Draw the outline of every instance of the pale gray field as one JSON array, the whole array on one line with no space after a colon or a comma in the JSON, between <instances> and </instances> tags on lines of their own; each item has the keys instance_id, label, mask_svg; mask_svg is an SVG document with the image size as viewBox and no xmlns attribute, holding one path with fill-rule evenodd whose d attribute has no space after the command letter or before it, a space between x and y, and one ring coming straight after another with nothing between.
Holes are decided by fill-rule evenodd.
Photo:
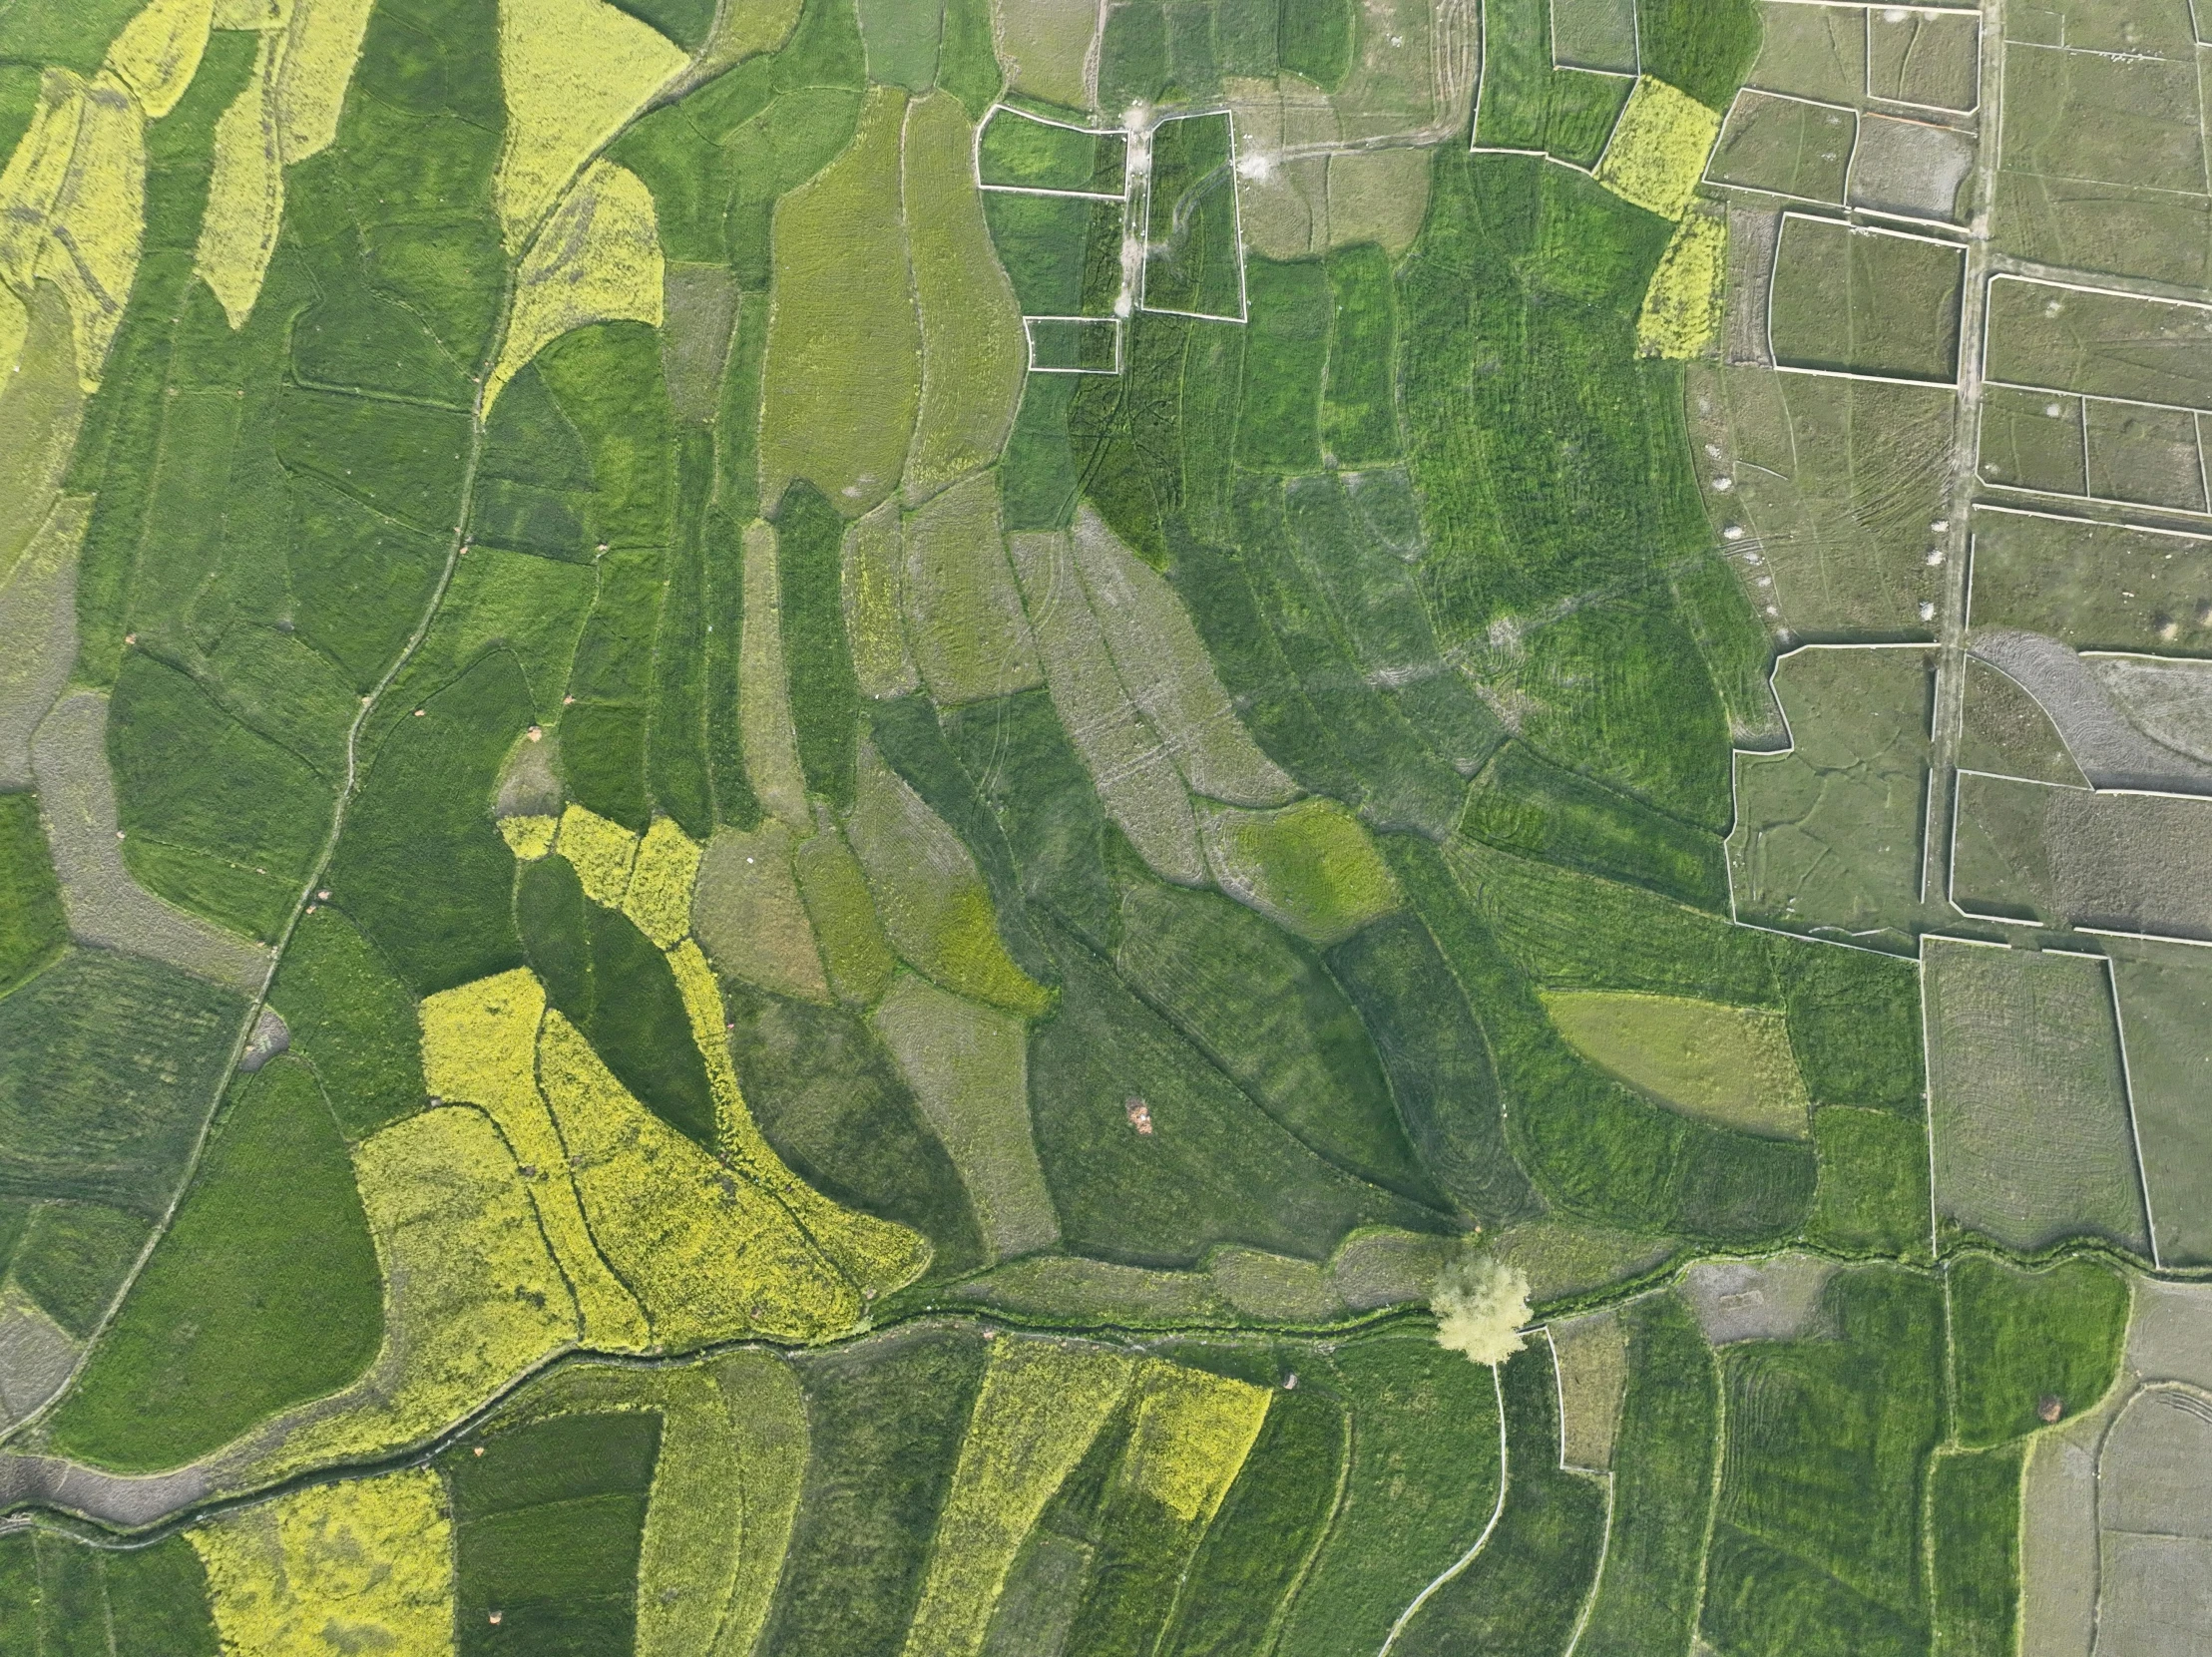
<instances>
[{"instance_id":1,"label":"pale gray field","mask_svg":"<svg viewBox=\"0 0 2212 1657\"><path fill-rule=\"evenodd\" d=\"M2029 1251L2076 1232L2100 1235L2147 1255L2149 1246L2106 966L2099 957L1995 948L1933 938L1924 940L1924 995L1929 1046L1935 1194L1941 1213L2011 1248Z\"/></svg>"}]
</instances>

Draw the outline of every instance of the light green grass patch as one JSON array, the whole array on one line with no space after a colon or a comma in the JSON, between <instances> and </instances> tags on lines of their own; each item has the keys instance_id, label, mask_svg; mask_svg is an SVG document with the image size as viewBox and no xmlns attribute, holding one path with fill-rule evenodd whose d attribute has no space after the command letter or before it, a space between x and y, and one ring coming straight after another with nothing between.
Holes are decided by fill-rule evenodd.
<instances>
[{"instance_id":1,"label":"light green grass patch","mask_svg":"<svg viewBox=\"0 0 2212 1657\"><path fill-rule=\"evenodd\" d=\"M1178 1325L1233 1322L1235 1314L1207 1273L1150 1269L1061 1254L1036 1254L963 1282L955 1292L963 1299L1029 1318L1123 1327L1134 1324ZM1428 1294L1429 1278L1423 1278L1417 1299Z\"/></svg>"},{"instance_id":2,"label":"light green grass patch","mask_svg":"<svg viewBox=\"0 0 2212 1657\"><path fill-rule=\"evenodd\" d=\"M807 1458L809 1431L802 1393L788 1366L770 1353L754 1351L733 1353L713 1366L725 1405L744 1438L744 1538L712 1657L748 1657L766 1620L795 1519Z\"/></svg>"},{"instance_id":3,"label":"light green grass patch","mask_svg":"<svg viewBox=\"0 0 2212 1657\"><path fill-rule=\"evenodd\" d=\"M1680 90L1649 76L1638 78L1594 172L1598 183L1620 198L1669 219L1678 219L1686 212L1721 127L1721 117Z\"/></svg>"},{"instance_id":4,"label":"light green grass patch","mask_svg":"<svg viewBox=\"0 0 2212 1657\"><path fill-rule=\"evenodd\" d=\"M1571 1045L1648 1097L1690 1116L1769 1136L1804 1138L1810 1133L1808 1096L1791 1050L1783 1014L1770 1010L1736 1007L1678 997L1598 991L1546 992L1542 998L1552 1023Z\"/></svg>"},{"instance_id":5,"label":"light green grass patch","mask_svg":"<svg viewBox=\"0 0 2212 1657\"><path fill-rule=\"evenodd\" d=\"M1322 1264L1235 1245L1217 1247L1208 1260L1208 1273L1218 1291L1243 1317L1267 1323L1302 1325L1324 1324L1344 1315L1347 1308L1331 1284L1330 1269Z\"/></svg>"},{"instance_id":6,"label":"light green grass patch","mask_svg":"<svg viewBox=\"0 0 2212 1657\"><path fill-rule=\"evenodd\" d=\"M1403 905L1398 886L1358 817L1333 799L1316 797L1274 811L1212 810L1203 819L1208 855L1221 888L1310 941L1327 947Z\"/></svg>"},{"instance_id":7,"label":"light green grass patch","mask_svg":"<svg viewBox=\"0 0 2212 1657\"><path fill-rule=\"evenodd\" d=\"M898 502L886 501L848 528L841 550L841 597L846 630L851 646L856 678L863 695L877 699L893 698L919 688L920 680L906 640L903 619L904 555Z\"/></svg>"},{"instance_id":8,"label":"light green grass patch","mask_svg":"<svg viewBox=\"0 0 2212 1657\"><path fill-rule=\"evenodd\" d=\"M665 1372L652 1377L663 1423L638 1563L636 1657L695 1657L712 1651L742 1557L751 1541L744 1523L751 1481L745 1454L746 1435L710 1368Z\"/></svg>"},{"instance_id":9,"label":"light green grass patch","mask_svg":"<svg viewBox=\"0 0 2212 1657\"><path fill-rule=\"evenodd\" d=\"M850 148L821 174L779 201L774 213L774 266L759 443L762 503L776 503L793 478L808 478L847 516L857 516L887 497L898 485L922 394L923 336L913 297L901 194L901 132L906 100L897 90L872 89Z\"/></svg>"},{"instance_id":10,"label":"light green grass patch","mask_svg":"<svg viewBox=\"0 0 2212 1657\"><path fill-rule=\"evenodd\" d=\"M898 966L872 901L865 876L849 845L826 811L816 834L793 849L792 865L830 984L840 1000L860 1007L874 1004Z\"/></svg>"},{"instance_id":11,"label":"light green grass patch","mask_svg":"<svg viewBox=\"0 0 2212 1657\"><path fill-rule=\"evenodd\" d=\"M1677 1238L1596 1228L1567 1221L1546 1219L1508 1227L1494 1236L1490 1252L1507 1264L1528 1273L1532 1300L1536 1304L1632 1278L1655 1269L1685 1246Z\"/></svg>"}]
</instances>

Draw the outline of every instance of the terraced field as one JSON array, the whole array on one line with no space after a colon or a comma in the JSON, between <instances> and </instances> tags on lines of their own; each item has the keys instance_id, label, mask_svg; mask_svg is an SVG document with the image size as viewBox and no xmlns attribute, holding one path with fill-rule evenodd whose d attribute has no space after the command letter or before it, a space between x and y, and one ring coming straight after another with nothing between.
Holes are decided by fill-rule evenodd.
<instances>
[{"instance_id":1,"label":"terraced field","mask_svg":"<svg viewBox=\"0 0 2212 1657\"><path fill-rule=\"evenodd\" d=\"M2047 7L1639 0L0 0L0 1651L35 1657L1302 1657L2188 1652L2205 1645L2212 1360L2204 1051L2212 1040L2212 273L2197 25L2180 0Z\"/></svg>"}]
</instances>

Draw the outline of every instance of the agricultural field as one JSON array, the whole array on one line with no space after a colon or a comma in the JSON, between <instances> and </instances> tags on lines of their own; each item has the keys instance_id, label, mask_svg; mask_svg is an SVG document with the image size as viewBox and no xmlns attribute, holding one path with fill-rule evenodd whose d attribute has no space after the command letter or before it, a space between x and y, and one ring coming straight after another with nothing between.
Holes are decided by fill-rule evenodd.
<instances>
[{"instance_id":1,"label":"agricultural field","mask_svg":"<svg viewBox=\"0 0 2212 1657\"><path fill-rule=\"evenodd\" d=\"M2212 206L2197 23L2185 4L1678 0L0 0L0 1651L35 1657L2079 1657L2206 1645L2212 1464Z\"/></svg>"}]
</instances>

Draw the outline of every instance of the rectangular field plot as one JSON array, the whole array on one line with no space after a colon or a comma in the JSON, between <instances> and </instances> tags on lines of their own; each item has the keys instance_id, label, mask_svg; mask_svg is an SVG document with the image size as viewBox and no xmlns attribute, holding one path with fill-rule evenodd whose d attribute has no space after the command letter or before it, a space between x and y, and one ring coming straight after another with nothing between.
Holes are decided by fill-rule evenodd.
<instances>
[{"instance_id":1,"label":"rectangular field plot","mask_svg":"<svg viewBox=\"0 0 2212 1657\"><path fill-rule=\"evenodd\" d=\"M1861 117L1850 179L1850 205L1919 218L1957 222L1966 215L1960 197L1973 171L1978 149L1975 137L1951 127L1869 113Z\"/></svg>"},{"instance_id":2,"label":"rectangular field plot","mask_svg":"<svg viewBox=\"0 0 2212 1657\"><path fill-rule=\"evenodd\" d=\"M1705 175L1710 182L1802 200L1842 204L1859 120L1855 110L1744 88L1733 102Z\"/></svg>"},{"instance_id":3,"label":"rectangular field plot","mask_svg":"<svg viewBox=\"0 0 2212 1657\"><path fill-rule=\"evenodd\" d=\"M2194 411L2088 398L2086 404L2088 492L2091 497L2195 513L2206 510L2204 471L2198 440L2199 417Z\"/></svg>"},{"instance_id":4,"label":"rectangular field plot","mask_svg":"<svg viewBox=\"0 0 2212 1657\"><path fill-rule=\"evenodd\" d=\"M1975 10L1943 15L1871 7L1868 13L1867 95L1875 100L1945 111L1970 112L1978 103L1980 19Z\"/></svg>"},{"instance_id":5,"label":"rectangular field plot","mask_svg":"<svg viewBox=\"0 0 2212 1657\"><path fill-rule=\"evenodd\" d=\"M1993 382L2081 392L2087 395L2195 408L2212 408L2212 306L2040 281L2000 273L1991 279L1986 330L1986 376Z\"/></svg>"},{"instance_id":6,"label":"rectangular field plot","mask_svg":"<svg viewBox=\"0 0 2212 1657\"><path fill-rule=\"evenodd\" d=\"M1120 289L1124 206L1122 201L989 191L982 193L987 222L1024 314L1051 316L1110 316Z\"/></svg>"},{"instance_id":7,"label":"rectangular field plot","mask_svg":"<svg viewBox=\"0 0 2212 1657\"><path fill-rule=\"evenodd\" d=\"M1923 943L1925 1013L1929 1050L1935 1198L1940 1215L2010 1248L2031 1252L2068 1235L2093 1234L2147 1254L2149 1244L2107 966L2096 956L2012 950L1932 937Z\"/></svg>"},{"instance_id":8,"label":"rectangular field plot","mask_svg":"<svg viewBox=\"0 0 2212 1657\"><path fill-rule=\"evenodd\" d=\"M1905 924L1919 906L1933 676L1931 656L1918 647L1812 647L1785 656L1775 665L1774 684L1795 744L1788 752L1736 754L1737 826L1728 846L1736 906L1741 917L1796 930L1838 929L1859 935Z\"/></svg>"},{"instance_id":9,"label":"rectangular field plot","mask_svg":"<svg viewBox=\"0 0 2212 1657\"><path fill-rule=\"evenodd\" d=\"M1095 132L1046 120L1003 105L994 111L984 127L978 151L979 182L986 188L1073 192L1119 198L1124 190L1126 137L1119 131Z\"/></svg>"},{"instance_id":10,"label":"rectangular field plot","mask_svg":"<svg viewBox=\"0 0 2212 1657\"><path fill-rule=\"evenodd\" d=\"M1038 372L1095 373L1114 374L1120 372L1124 323L1118 318L1054 317L1026 317L1024 321L1029 343L1029 368Z\"/></svg>"},{"instance_id":11,"label":"rectangular field plot","mask_svg":"<svg viewBox=\"0 0 2212 1657\"><path fill-rule=\"evenodd\" d=\"M1951 388L1782 373L1752 362L1692 373L1692 442L1719 446L1728 488L1706 496L1720 523L1747 531L1733 546L1748 567L1755 601L1772 621L1810 637L1900 636L1921 626L1919 605L1938 601L1945 571L1926 562L1947 512L1944 495L1956 418Z\"/></svg>"},{"instance_id":12,"label":"rectangular field plot","mask_svg":"<svg viewBox=\"0 0 2212 1657\"><path fill-rule=\"evenodd\" d=\"M1544 143L1547 154L1579 168L1592 168L1600 157L1635 82L1628 76L1563 67L1552 72L1547 99Z\"/></svg>"},{"instance_id":13,"label":"rectangular field plot","mask_svg":"<svg viewBox=\"0 0 2212 1657\"><path fill-rule=\"evenodd\" d=\"M1477 149L1539 150L1542 146L1545 109L1551 67L1545 49L1547 0L1482 0L1483 49L1472 142Z\"/></svg>"},{"instance_id":14,"label":"rectangular field plot","mask_svg":"<svg viewBox=\"0 0 2212 1657\"><path fill-rule=\"evenodd\" d=\"M2205 165L2198 124L2200 104L2192 44L2182 39L2168 56L2139 46L2109 52L2008 42L2005 57L2003 154L2008 168L2043 176L2201 194L2205 188Z\"/></svg>"},{"instance_id":15,"label":"rectangular field plot","mask_svg":"<svg viewBox=\"0 0 2212 1657\"><path fill-rule=\"evenodd\" d=\"M2079 649L2146 650L2185 654L2212 654L2212 539L1981 506L1975 517L1970 618L1975 627L2008 627L2049 634Z\"/></svg>"},{"instance_id":16,"label":"rectangular field plot","mask_svg":"<svg viewBox=\"0 0 2212 1657\"><path fill-rule=\"evenodd\" d=\"M1992 202L1994 241L2006 252L2075 268L2200 286L2212 272L2212 199L2208 199L2196 33L2187 0L2146 0L2132 5L2016 8L2005 17L2002 164Z\"/></svg>"},{"instance_id":17,"label":"rectangular field plot","mask_svg":"<svg viewBox=\"0 0 2212 1657\"><path fill-rule=\"evenodd\" d=\"M2140 1139L2158 1262L2164 1266L2212 1264L2212 1047L2205 1036L2212 1028L2212 949L2109 937L2101 942L2112 964L2133 1110Z\"/></svg>"},{"instance_id":18,"label":"rectangular field plot","mask_svg":"<svg viewBox=\"0 0 2212 1657\"><path fill-rule=\"evenodd\" d=\"M1164 121L1151 133L1151 169L1148 187L1143 304L1146 309L1240 321L1245 314L1240 232L1237 213L1234 135L1229 114L1219 113Z\"/></svg>"},{"instance_id":19,"label":"rectangular field plot","mask_svg":"<svg viewBox=\"0 0 2212 1657\"><path fill-rule=\"evenodd\" d=\"M1769 345L1777 366L1825 372L1940 383L1956 380L1965 249L1937 239L1854 227L1838 221L1793 213L1785 215L1777 249L1769 302Z\"/></svg>"},{"instance_id":20,"label":"rectangular field plot","mask_svg":"<svg viewBox=\"0 0 2212 1657\"><path fill-rule=\"evenodd\" d=\"M1635 0L1550 0L1551 59L1556 66L1634 74L1639 68Z\"/></svg>"},{"instance_id":21,"label":"rectangular field plot","mask_svg":"<svg viewBox=\"0 0 2212 1657\"><path fill-rule=\"evenodd\" d=\"M1954 903L1969 914L2023 922L2103 928L2212 942L2212 800L2146 793L2100 792L1964 772L1959 777L1951 892Z\"/></svg>"},{"instance_id":22,"label":"rectangular field plot","mask_svg":"<svg viewBox=\"0 0 2212 1657\"><path fill-rule=\"evenodd\" d=\"M1747 83L1766 90L1820 100L1855 104L1864 96L1868 25L1863 7L1772 3L1761 5L1761 46Z\"/></svg>"},{"instance_id":23,"label":"rectangular field plot","mask_svg":"<svg viewBox=\"0 0 2212 1657\"><path fill-rule=\"evenodd\" d=\"M1987 391L1982 409L1980 433L1981 477L1986 483L2001 487L2078 497L2085 494L2087 481L2083 399L2070 394L1994 386Z\"/></svg>"}]
</instances>

